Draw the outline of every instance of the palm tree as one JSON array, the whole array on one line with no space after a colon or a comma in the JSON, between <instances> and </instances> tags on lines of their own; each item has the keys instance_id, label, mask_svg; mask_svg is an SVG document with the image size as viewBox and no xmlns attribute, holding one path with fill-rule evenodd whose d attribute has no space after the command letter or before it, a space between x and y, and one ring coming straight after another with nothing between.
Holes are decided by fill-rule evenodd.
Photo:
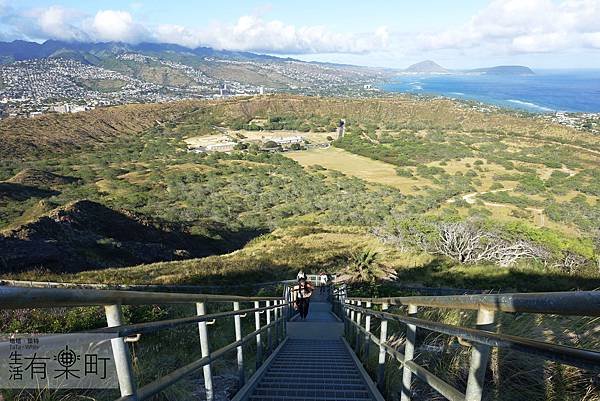
<instances>
[{"instance_id":1,"label":"palm tree","mask_svg":"<svg viewBox=\"0 0 600 401\"><path fill-rule=\"evenodd\" d=\"M374 282L377 276L378 265L378 253L370 249L367 248L351 253L348 269L349 273L353 275L352 281L367 281Z\"/></svg>"}]
</instances>

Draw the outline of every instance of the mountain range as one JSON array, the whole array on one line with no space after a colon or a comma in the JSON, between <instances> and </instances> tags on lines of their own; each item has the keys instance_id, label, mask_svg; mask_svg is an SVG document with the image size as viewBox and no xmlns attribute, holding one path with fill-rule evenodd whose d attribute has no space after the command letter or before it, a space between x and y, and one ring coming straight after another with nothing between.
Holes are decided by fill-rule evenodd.
<instances>
[{"instance_id":1,"label":"mountain range","mask_svg":"<svg viewBox=\"0 0 600 401\"><path fill-rule=\"evenodd\" d=\"M18 41L0 43L0 67L21 61L66 59L114 72L139 81L157 85L173 93L172 88L179 88L187 90L200 86L199 93L214 93L214 88L220 85L237 85L238 93L243 93L247 90L256 92L260 86L275 90L301 91L306 94L321 93L335 94L339 91L346 91L350 88L361 88L366 84L374 84L389 76L390 72L385 69L328 63L310 62L249 52L221 50L206 47L188 48L173 44L149 43L130 44L119 42L87 43L51 40L41 43ZM115 82L122 83L123 77L115 77L106 85L94 83L94 87L112 86ZM80 79L72 79L76 85L81 85Z\"/></svg>"},{"instance_id":2,"label":"mountain range","mask_svg":"<svg viewBox=\"0 0 600 401\"><path fill-rule=\"evenodd\" d=\"M21 107L8 112L18 115L38 112L57 99L77 102L101 104L149 103L220 94L245 94L262 93L264 87L270 92L289 92L307 95L351 95L366 93L362 90L390 80L397 74L447 74L458 73L520 75L533 73L529 68L520 66L504 66L464 71L449 70L430 60L415 64L404 70L307 61L241 51L219 50L207 47L187 48L176 44L153 43L130 44L121 42L88 43L51 40L41 43L18 41L0 43L0 85L4 99L37 99L26 109Z\"/></svg>"},{"instance_id":3,"label":"mountain range","mask_svg":"<svg viewBox=\"0 0 600 401\"><path fill-rule=\"evenodd\" d=\"M52 57L71 58L95 64L101 58L111 55L126 53L159 54L178 54L182 56L213 57L241 60L286 60L278 57L247 52L221 50L205 47L200 47L193 49L174 44L147 43L131 44L120 42L104 42L96 43L70 42L54 40L48 40L42 43L31 42L20 40L9 42L0 42L0 61L7 62Z\"/></svg>"},{"instance_id":4,"label":"mountain range","mask_svg":"<svg viewBox=\"0 0 600 401\"><path fill-rule=\"evenodd\" d=\"M449 70L430 60L426 60L412 65L403 71L404 73L417 74L444 74L463 73L474 74L497 75L533 75L534 73L529 67L516 65L506 66L498 66L465 70Z\"/></svg>"},{"instance_id":5,"label":"mountain range","mask_svg":"<svg viewBox=\"0 0 600 401\"><path fill-rule=\"evenodd\" d=\"M11 42L0 42L0 63L43 58L67 58L94 65L101 64L103 59L120 54L131 53L138 53L151 56L157 56L186 64L200 61L199 59L215 58L219 59L241 61L272 62L284 62L289 61L304 63L300 60L242 51L219 50L207 47L188 48L180 45L161 43L147 43L131 44L120 42L109 42L91 43L48 40L42 43L15 40ZM442 73L465 72L488 74L513 75L533 74L532 70L525 66L498 66L465 70L448 70L430 59L409 66L402 72L410 73ZM331 63L307 62L305 63L327 66L331 68L362 68L359 66L354 66ZM389 71L390 69L369 68L370 70Z\"/></svg>"}]
</instances>

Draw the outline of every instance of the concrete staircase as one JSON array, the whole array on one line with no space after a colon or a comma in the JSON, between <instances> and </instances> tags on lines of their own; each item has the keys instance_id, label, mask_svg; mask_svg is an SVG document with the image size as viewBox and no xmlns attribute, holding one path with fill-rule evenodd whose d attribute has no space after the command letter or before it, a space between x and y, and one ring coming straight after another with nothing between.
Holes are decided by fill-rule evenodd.
<instances>
[{"instance_id":1,"label":"concrete staircase","mask_svg":"<svg viewBox=\"0 0 600 401\"><path fill-rule=\"evenodd\" d=\"M279 400L296 401L320 400L318 401L337 400L369 401L373 400L366 383L349 351L342 340L329 340L316 342L311 340L294 340L290 339L279 352L249 399L253 401L275 401Z\"/></svg>"},{"instance_id":2,"label":"concrete staircase","mask_svg":"<svg viewBox=\"0 0 600 401\"><path fill-rule=\"evenodd\" d=\"M343 324L331 311L331 305L327 300L327 294L320 294L318 288L313 295L307 319L303 322L295 319L288 323L288 338L260 375L255 384L248 389L247 394L238 398L243 400L260 401L339 401L345 400L360 401L383 401L383 399L346 342L342 339L343 331Z\"/></svg>"}]
</instances>

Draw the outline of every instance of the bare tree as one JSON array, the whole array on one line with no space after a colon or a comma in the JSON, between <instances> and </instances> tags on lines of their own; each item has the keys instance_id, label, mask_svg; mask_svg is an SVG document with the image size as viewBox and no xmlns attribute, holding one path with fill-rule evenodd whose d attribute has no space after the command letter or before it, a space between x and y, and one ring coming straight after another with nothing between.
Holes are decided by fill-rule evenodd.
<instances>
[{"instance_id":1,"label":"bare tree","mask_svg":"<svg viewBox=\"0 0 600 401\"><path fill-rule=\"evenodd\" d=\"M497 238L497 243L494 245L486 248L486 251L482 253L481 258L483 260L495 262L501 266L507 267L512 265L521 259L536 259L544 261L550 257L550 253L542 247L528 241L520 240L511 243L511 242Z\"/></svg>"},{"instance_id":2,"label":"bare tree","mask_svg":"<svg viewBox=\"0 0 600 401\"><path fill-rule=\"evenodd\" d=\"M254 118L254 109L249 101L241 101L243 102L239 102L239 107L246 120L249 121L253 118Z\"/></svg>"},{"instance_id":3,"label":"bare tree","mask_svg":"<svg viewBox=\"0 0 600 401\"><path fill-rule=\"evenodd\" d=\"M462 263L467 264L482 262L492 262L504 267L510 266L522 259L546 259L549 255L545 249L525 240L510 241L503 239L500 235L485 230L470 222L461 222L457 223L437 223L438 239L432 245L435 252L452 258Z\"/></svg>"},{"instance_id":4,"label":"bare tree","mask_svg":"<svg viewBox=\"0 0 600 401\"><path fill-rule=\"evenodd\" d=\"M482 250L482 240L484 237L484 232L470 224L464 223L441 223L437 225L439 237L433 244L433 248L435 252L455 259L461 263L472 263L477 261L478 257Z\"/></svg>"},{"instance_id":5,"label":"bare tree","mask_svg":"<svg viewBox=\"0 0 600 401\"><path fill-rule=\"evenodd\" d=\"M567 251L563 259L558 262L555 266L564 272L570 274L576 273L586 262L586 258L573 252Z\"/></svg>"},{"instance_id":6,"label":"bare tree","mask_svg":"<svg viewBox=\"0 0 600 401\"><path fill-rule=\"evenodd\" d=\"M378 227L371 232L384 243L392 245L403 251L415 248L424 251L449 257L463 264L470 264L484 262L490 262L505 267L513 265L520 259L537 259L546 262L550 259L550 253L544 248L532 242L524 240L507 240L498 233L487 230L479 226L476 222L467 221L465 222L441 222L423 226L407 225L402 228L390 229Z\"/></svg>"},{"instance_id":7,"label":"bare tree","mask_svg":"<svg viewBox=\"0 0 600 401\"><path fill-rule=\"evenodd\" d=\"M383 227L377 227L372 230L372 234L385 244L393 245L404 252L416 249L427 252L434 252L431 245L431 240L428 235L427 231L436 231L429 229L433 226L421 227L417 227L411 223L389 228Z\"/></svg>"}]
</instances>

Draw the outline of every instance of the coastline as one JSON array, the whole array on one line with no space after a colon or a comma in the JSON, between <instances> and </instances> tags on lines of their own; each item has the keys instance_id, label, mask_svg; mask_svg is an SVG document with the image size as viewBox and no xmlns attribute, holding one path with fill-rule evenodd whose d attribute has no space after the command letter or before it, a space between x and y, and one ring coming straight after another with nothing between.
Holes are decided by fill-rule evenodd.
<instances>
[{"instance_id":1,"label":"coastline","mask_svg":"<svg viewBox=\"0 0 600 401\"><path fill-rule=\"evenodd\" d=\"M438 96L465 101L472 101L514 111L522 111L534 114L550 115L561 114L600 114L600 70L542 70L533 75L493 75L468 73L400 74L381 84L378 89L388 93L407 93L415 95Z\"/></svg>"}]
</instances>

